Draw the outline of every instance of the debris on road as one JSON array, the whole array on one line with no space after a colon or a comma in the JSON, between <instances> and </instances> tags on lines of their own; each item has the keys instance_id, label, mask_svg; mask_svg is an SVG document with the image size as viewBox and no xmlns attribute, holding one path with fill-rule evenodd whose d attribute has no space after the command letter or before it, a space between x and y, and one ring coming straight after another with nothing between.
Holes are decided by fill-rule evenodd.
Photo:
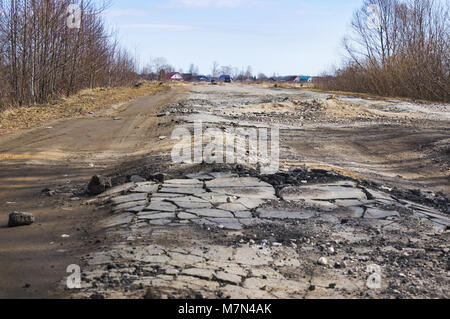
<instances>
[{"instance_id":1,"label":"debris on road","mask_svg":"<svg viewBox=\"0 0 450 319\"><path fill-rule=\"evenodd\" d=\"M449 196L438 190L431 192L415 190L428 183L423 177L428 175L413 165L416 160L388 156L376 146L391 147L392 141L410 146L390 152L419 158L411 146L442 140L444 120L436 114L403 110L399 113L400 102L373 101L315 92L244 86L206 86L195 86L188 97L167 107L177 124L190 128L198 121L204 123L205 129L218 128L227 134L235 129L280 127L280 170L274 174L262 174L257 164L173 164L167 154L152 156L147 160L128 162L114 173L110 185L89 202L104 210L109 215L96 226L95 231L104 235L101 246L83 257L82 289L72 292L75 297L88 298L99 295L105 298L306 298L448 298L448 272ZM368 289L369 266L381 272L382 281L377 289ZM411 134L411 125L424 124L426 135ZM161 131L151 139L167 139L169 132ZM441 185L441 175L432 184Z\"/></svg>"},{"instance_id":2,"label":"debris on road","mask_svg":"<svg viewBox=\"0 0 450 319\"><path fill-rule=\"evenodd\" d=\"M108 189L112 187L111 179L100 175L95 175L97 176L93 176L89 184L88 185L88 193L93 196L98 195L104 192Z\"/></svg>"},{"instance_id":3,"label":"debris on road","mask_svg":"<svg viewBox=\"0 0 450 319\"><path fill-rule=\"evenodd\" d=\"M27 226L32 224L36 221L33 215L29 213L19 212L14 212L10 214L9 215L8 227L12 227Z\"/></svg>"}]
</instances>

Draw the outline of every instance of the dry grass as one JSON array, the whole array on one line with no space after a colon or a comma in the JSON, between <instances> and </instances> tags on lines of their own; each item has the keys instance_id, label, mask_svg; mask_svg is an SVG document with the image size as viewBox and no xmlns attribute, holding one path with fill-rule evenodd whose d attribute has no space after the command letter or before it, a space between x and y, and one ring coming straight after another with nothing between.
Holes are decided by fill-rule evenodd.
<instances>
[{"instance_id":1,"label":"dry grass","mask_svg":"<svg viewBox=\"0 0 450 319\"><path fill-rule=\"evenodd\" d=\"M321 85L317 83L277 83L263 82L256 84L266 87L273 87L289 89L293 89L304 90L335 95L349 96L354 97L366 99L370 99L386 101L391 100L396 100L408 102L433 103L434 104L447 104L443 102L422 99L414 99L406 97L390 96L382 96L374 94L368 93L362 93L346 91L341 91L327 90L321 87Z\"/></svg>"},{"instance_id":2,"label":"dry grass","mask_svg":"<svg viewBox=\"0 0 450 319\"><path fill-rule=\"evenodd\" d=\"M310 89L315 87L316 86L312 83L301 83L281 82L276 82L278 83L270 82L259 82L254 84L259 85L266 87L286 88L287 89Z\"/></svg>"},{"instance_id":3,"label":"dry grass","mask_svg":"<svg viewBox=\"0 0 450 319\"><path fill-rule=\"evenodd\" d=\"M316 86L312 83L277 83L273 86L281 88L294 89L310 89L315 87Z\"/></svg>"},{"instance_id":4,"label":"dry grass","mask_svg":"<svg viewBox=\"0 0 450 319\"><path fill-rule=\"evenodd\" d=\"M90 112L94 112L105 109L117 104L129 101L138 97L146 95L153 94L167 90L169 86L156 83L143 82L139 87L100 88L84 90L72 96L66 98L62 98L46 105L15 108L7 109L0 112L0 135L21 129L33 128L47 121L64 118L72 118L86 116Z\"/></svg>"}]
</instances>

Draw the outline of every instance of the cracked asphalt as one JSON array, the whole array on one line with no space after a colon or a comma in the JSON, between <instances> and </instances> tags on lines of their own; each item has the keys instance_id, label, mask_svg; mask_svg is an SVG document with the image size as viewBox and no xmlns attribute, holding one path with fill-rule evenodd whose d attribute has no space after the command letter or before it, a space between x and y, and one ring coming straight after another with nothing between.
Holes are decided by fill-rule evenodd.
<instances>
[{"instance_id":1,"label":"cracked asphalt","mask_svg":"<svg viewBox=\"0 0 450 319\"><path fill-rule=\"evenodd\" d=\"M417 105L396 101L374 101L312 92L236 85L222 86L194 85L188 97L166 107L167 116L176 116L178 125L190 129L199 120L208 128L220 128L224 133L236 128L272 128L275 124L281 128L279 174L260 174L257 165L172 164L167 153L149 163L135 165L114 176L115 186L99 196L85 200L86 204L107 209L110 215L97 225L105 238L101 248L82 256L82 289L68 292L71 298L293 298L449 298L449 276L448 159L436 149L434 158L422 150L445 142L448 137L448 106ZM376 136L394 128L398 130L395 143L390 139L375 141ZM425 161L428 165L407 168L414 161ZM155 180L154 173L165 173L164 180ZM415 143L411 142L411 127L414 127Z\"/></svg>"}]
</instances>

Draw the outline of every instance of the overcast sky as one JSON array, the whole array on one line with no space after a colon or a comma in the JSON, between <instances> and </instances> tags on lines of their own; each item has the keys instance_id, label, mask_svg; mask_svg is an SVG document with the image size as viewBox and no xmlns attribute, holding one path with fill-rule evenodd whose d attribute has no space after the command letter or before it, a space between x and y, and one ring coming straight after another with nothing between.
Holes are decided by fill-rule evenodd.
<instances>
[{"instance_id":1,"label":"overcast sky","mask_svg":"<svg viewBox=\"0 0 450 319\"><path fill-rule=\"evenodd\" d=\"M289 74L316 75L340 63L343 53L341 43L342 38L348 29L353 11L362 5L362 0L181 0L113 0L112 5L105 14L108 25L117 31L122 45L137 54L142 64L156 57L166 57L169 63L178 69L188 70L191 63L198 65L201 73L210 74L213 61L217 61L222 65L230 65L241 68L252 67L254 75L262 72L268 75L276 73L285 75Z\"/></svg>"}]
</instances>

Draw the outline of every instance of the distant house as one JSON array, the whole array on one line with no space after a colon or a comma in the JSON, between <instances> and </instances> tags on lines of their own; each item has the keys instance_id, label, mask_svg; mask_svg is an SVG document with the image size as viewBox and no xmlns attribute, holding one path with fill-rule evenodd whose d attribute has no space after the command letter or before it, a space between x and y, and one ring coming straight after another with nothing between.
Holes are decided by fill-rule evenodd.
<instances>
[{"instance_id":1,"label":"distant house","mask_svg":"<svg viewBox=\"0 0 450 319\"><path fill-rule=\"evenodd\" d=\"M311 83L313 80L313 78L309 76L298 76L294 81L294 82L305 83Z\"/></svg>"},{"instance_id":2,"label":"distant house","mask_svg":"<svg viewBox=\"0 0 450 319\"><path fill-rule=\"evenodd\" d=\"M278 77L277 81L278 80L280 82L294 82L297 77L298 76L294 76L290 75L291 76L284 76Z\"/></svg>"},{"instance_id":3,"label":"distant house","mask_svg":"<svg viewBox=\"0 0 450 319\"><path fill-rule=\"evenodd\" d=\"M182 75L182 76L185 82L186 81L192 81L193 79L193 75L190 73L185 73L183 74Z\"/></svg>"},{"instance_id":4,"label":"distant house","mask_svg":"<svg viewBox=\"0 0 450 319\"><path fill-rule=\"evenodd\" d=\"M231 83L232 81L232 79L230 75L221 75L219 78L219 82Z\"/></svg>"},{"instance_id":5,"label":"distant house","mask_svg":"<svg viewBox=\"0 0 450 319\"><path fill-rule=\"evenodd\" d=\"M172 72L167 74L167 79L171 81L184 81L184 79L181 73L177 72Z\"/></svg>"}]
</instances>

